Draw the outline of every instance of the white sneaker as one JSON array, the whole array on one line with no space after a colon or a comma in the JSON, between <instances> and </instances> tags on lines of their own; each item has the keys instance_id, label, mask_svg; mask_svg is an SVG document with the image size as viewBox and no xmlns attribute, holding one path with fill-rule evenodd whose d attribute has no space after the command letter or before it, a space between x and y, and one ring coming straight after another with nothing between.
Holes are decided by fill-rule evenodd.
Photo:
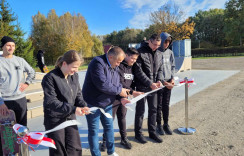
<instances>
[{"instance_id":1,"label":"white sneaker","mask_svg":"<svg viewBox=\"0 0 244 156\"><path fill-rule=\"evenodd\" d=\"M107 155L110 156L119 156L115 151L113 154Z\"/></svg>"}]
</instances>

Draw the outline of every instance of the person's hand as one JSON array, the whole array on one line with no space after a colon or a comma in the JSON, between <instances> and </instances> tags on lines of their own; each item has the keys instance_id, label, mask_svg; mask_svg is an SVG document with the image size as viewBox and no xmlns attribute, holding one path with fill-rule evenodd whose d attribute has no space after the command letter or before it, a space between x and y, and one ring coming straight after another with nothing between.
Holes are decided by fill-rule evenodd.
<instances>
[{"instance_id":1,"label":"person's hand","mask_svg":"<svg viewBox=\"0 0 244 156\"><path fill-rule=\"evenodd\" d=\"M21 92L25 91L26 89L26 87L27 89L29 85L24 83L21 83L19 89Z\"/></svg>"},{"instance_id":2,"label":"person's hand","mask_svg":"<svg viewBox=\"0 0 244 156\"><path fill-rule=\"evenodd\" d=\"M75 114L79 116L83 116L84 114L82 110L84 109L81 107L76 107L76 109Z\"/></svg>"},{"instance_id":3,"label":"person's hand","mask_svg":"<svg viewBox=\"0 0 244 156\"><path fill-rule=\"evenodd\" d=\"M158 88L158 84L156 83L152 83L152 85L150 86L152 90L154 90Z\"/></svg>"},{"instance_id":4,"label":"person's hand","mask_svg":"<svg viewBox=\"0 0 244 156\"><path fill-rule=\"evenodd\" d=\"M134 97L138 96L145 93L142 92L136 91L133 91L133 95Z\"/></svg>"},{"instance_id":5,"label":"person's hand","mask_svg":"<svg viewBox=\"0 0 244 156\"><path fill-rule=\"evenodd\" d=\"M172 89L173 87L174 86L170 83L165 81L164 84L164 86L168 88L168 89Z\"/></svg>"},{"instance_id":6,"label":"person's hand","mask_svg":"<svg viewBox=\"0 0 244 156\"><path fill-rule=\"evenodd\" d=\"M175 80L173 79L172 78L170 82L174 87L175 83Z\"/></svg>"},{"instance_id":7,"label":"person's hand","mask_svg":"<svg viewBox=\"0 0 244 156\"><path fill-rule=\"evenodd\" d=\"M131 101L126 98L123 98L119 101L121 101L122 105L124 105L131 102Z\"/></svg>"},{"instance_id":8,"label":"person's hand","mask_svg":"<svg viewBox=\"0 0 244 156\"><path fill-rule=\"evenodd\" d=\"M0 105L0 114L1 116L5 116L9 114L9 110L5 104L1 104L3 105Z\"/></svg>"},{"instance_id":9,"label":"person's hand","mask_svg":"<svg viewBox=\"0 0 244 156\"><path fill-rule=\"evenodd\" d=\"M160 82L162 81L157 81L157 85L159 89L160 88L164 85Z\"/></svg>"},{"instance_id":10,"label":"person's hand","mask_svg":"<svg viewBox=\"0 0 244 156\"><path fill-rule=\"evenodd\" d=\"M90 108L88 107L83 107L82 109L82 113L86 115L90 114L91 112L90 113Z\"/></svg>"},{"instance_id":11,"label":"person's hand","mask_svg":"<svg viewBox=\"0 0 244 156\"><path fill-rule=\"evenodd\" d=\"M122 88L121 93L119 95L123 97L127 97L129 95L127 93L131 90L124 88Z\"/></svg>"}]
</instances>

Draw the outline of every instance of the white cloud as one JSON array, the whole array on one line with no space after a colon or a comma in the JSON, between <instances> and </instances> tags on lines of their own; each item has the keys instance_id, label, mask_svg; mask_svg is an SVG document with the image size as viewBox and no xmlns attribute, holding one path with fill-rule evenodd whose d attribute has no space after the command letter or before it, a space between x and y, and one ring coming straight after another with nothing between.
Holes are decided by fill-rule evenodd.
<instances>
[{"instance_id":1,"label":"white cloud","mask_svg":"<svg viewBox=\"0 0 244 156\"><path fill-rule=\"evenodd\" d=\"M129 20L130 27L135 28L139 28L143 29L146 28L149 24L149 17L150 13L155 11L157 10L163 5L169 1L167 0L120 0L122 5L123 10L124 9L129 9L129 10L134 12L134 16ZM184 1L180 0L174 0L175 3L185 12L186 16L186 17L193 16L194 16L197 11L202 10L207 10L215 8L224 8L225 2L228 0L216 0L212 1L208 0L188 0Z\"/></svg>"}]
</instances>

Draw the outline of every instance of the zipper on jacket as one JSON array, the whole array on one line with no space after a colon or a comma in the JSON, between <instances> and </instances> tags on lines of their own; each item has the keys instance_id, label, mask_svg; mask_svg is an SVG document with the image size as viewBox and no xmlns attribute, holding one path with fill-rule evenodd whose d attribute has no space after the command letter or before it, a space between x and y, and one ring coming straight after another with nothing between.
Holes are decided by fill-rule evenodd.
<instances>
[{"instance_id":1,"label":"zipper on jacket","mask_svg":"<svg viewBox=\"0 0 244 156\"><path fill-rule=\"evenodd\" d=\"M73 91L68 81L68 79L66 79L66 81L71 91L72 96L73 98Z\"/></svg>"}]
</instances>

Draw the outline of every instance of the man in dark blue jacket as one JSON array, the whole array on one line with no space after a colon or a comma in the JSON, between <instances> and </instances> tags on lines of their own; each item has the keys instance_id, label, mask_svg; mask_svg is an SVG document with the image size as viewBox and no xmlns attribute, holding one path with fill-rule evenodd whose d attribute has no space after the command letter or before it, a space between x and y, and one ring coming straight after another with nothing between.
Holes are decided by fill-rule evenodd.
<instances>
[{"instance_id":1,"label":"man in dark blue jacket","mask_svg":"<svg viewBox=\"0 0 244 156\"><path fill-rule=\"evenodd\" d=\"M129 90L121 87L123 86L120 83L120 79L118 71L118 67L125 57L125 53L121 48L117 47L113 47L107 52L109 53L94 58L89 65L85 79L82 91L84 99L87 103L89 107L98 107L104 109L105 112L112 115L112 105L115 100L117 95L119 95L123 97L127 97L127 93ZM106 140L107 151L108 155L117 156L114 149L114 139L113 118L107 118L98 108L94 113L86 116L88 125L88 139L92 156L100 156L101 154L99 150L99 145L98 143L99 139L98 135L99 127L99 123L100 119L104 128L104 132ZM124 103L124 101L129 102L124 98L122 98L121 102Z\"/></svg>"}]
</instances>

